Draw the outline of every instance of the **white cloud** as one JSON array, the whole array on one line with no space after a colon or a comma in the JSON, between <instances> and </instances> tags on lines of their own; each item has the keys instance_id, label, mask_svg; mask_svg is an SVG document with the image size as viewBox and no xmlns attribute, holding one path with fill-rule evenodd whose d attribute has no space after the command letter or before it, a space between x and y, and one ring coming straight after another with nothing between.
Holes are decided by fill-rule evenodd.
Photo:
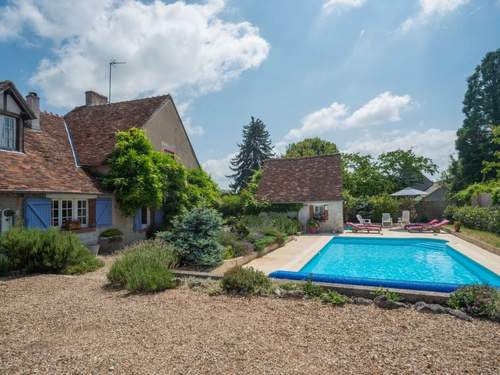
<instances>
[{"instance_id":1,"label":"white cloud","mask_svg":"<svg viewBox=\"0 0 500 375\"><path fill-rule=\"evenodd\" d=\"M400 96L394 95L390 92L384 92L369 101L351 114L347 105L334 102L329 106L307 115L302 120L302 126L291 130L286 134L282 141L277 144L278 149L290 142L297 141L307 137L318 136L334 129L347 129L355 127L359 128L377 125L387 122L394 122L399 121L401 112L410 108L411 102L411 97L407 95Z\"/></svg>"},{"instance_id":2,"label":"white cloud","mask_svg":"<svg viewBox=\"0 0 500 375\"><path fill-rule=\"evenodd\" d=\"M402 130L386 133L373 134L369 133L362 139L353 141L347 144L343 149L344 152L357 152L377 156L382 153L399 149L412 149L418 155L429 157L443 170L449 165L449 156L455 153L455 147L456 131L452 130L443 130L432 128L423 131L418 131L414 130L406 132Z\"/></svg>"},{"instance_id":3,"label":"white cloud","mask_svg":"<svg viewBox=\"0 0 500 375\"><path fill-rule=\"evenodd\" d=\"M470 0L419 0L419 11L416 16L406 19L401 25L401 31L406 32L416 27L424 25L434 20L454 11L461 6L467 4Z\"/></svg>"},{"instance_id":4,"label":"white cloud","mask_svg":"<svg viewBox=\"0 0 500 375\"><path fill-rule=\"evenodd\" d=\"M230 162L233 157L237 154L235 153L231 153L220 159L212 159L205 161L202 165L203 169L218 183L221 188L227 189L229 186L229 180L226 176L233 173L230 168Z\"/></svg>"},{"instance_id":5,"label":"white cloud","mask_svg":"<svg viewBox=\"0 0 500 375\"><path fill-rule=\"evenodd\" d=\"M324 0L323 6L323 10L326 14L330 14L333 11L338 9L355 8L360 7L364 4L366 0Z\"/></svg>"},{"instance_id":6,"label":"white cloud","mask_svg":"<svg viewBox=\"0 0 500 375\"><path fill-rule=\"evenodd\" d=\"M182 1L166 4L160 0L144 3L137 0L97 0L74 2L63 0L12 0L0 10L0 34L5 38L24 37L29 30L40 37L50 39L54 44L54 56L41 61L30 83L42 88L49 104L59 107L69 107L82 104L84 91L90 88L107 94L107 63L114 58L125 61L127 65L120 65L113 73L113 100L120 100L143 96L162 94L167 92L190 98L221 89L226 82L237 77L246 70L258 67L267 57L270 46L260 35L258 28L247 22L227 22L220 17L226 6L224 0L209 0L203 4L188 4Z\"/></svg>"}]
</instances>

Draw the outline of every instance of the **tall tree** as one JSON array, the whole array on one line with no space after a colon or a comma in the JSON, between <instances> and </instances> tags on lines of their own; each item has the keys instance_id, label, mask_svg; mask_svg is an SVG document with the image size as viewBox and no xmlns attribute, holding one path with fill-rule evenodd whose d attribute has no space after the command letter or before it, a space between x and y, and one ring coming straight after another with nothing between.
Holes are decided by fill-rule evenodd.
<instances>
[{"instance_id":1,"label":"tall tree","mask_svg":"<svg viewBox=\"0 0 500 375\"><path fill-rule=\"evenodd\" d=\"M239 150L238 154L231 160L231 170L235 173L227 177L234 179L233 183L229 186L237 192L246 187L255 171L259 170L265 160L274 156L273 147L271 142L269 133L266 129L265 124L258 118L251 117L250 123L243 127L242 135L243 139L241 144L238 144Z\"/></svg>"},{"instance_id":2,"label":"tall tree","mask_svg":"<svg viewBox=\"0 0 500 375\"><path fill-rule=\"evenodd\" d=\"M458 161L461 165L461 175L455 176L458 182L457 188L461 188L472 183L495 177L494 170L487 170L485 174L482 173L483 162L493 161L495 157L495 152L499 150L500 145L494 144L491 125L500 123L500 49L493 52L487 53L472 75L468 79L468 86L463 103L463 112L465 116L462 128L457 131L456 147L458 151Z\"/></svg>"},{"instance_id":3,"label":"tall tree","mask_svg":"<svg viewBox=\"0 0 500 375\"><path fill-rule=\"evenodd\" d=\"M316 156L325 155L329 155L338 153L338 149L335 143L320 139L318 136L314 138L307 138L302 141L288 145L286 151L285 158L299 157Z\"/></svg>"},{"instance_id":4,"label":"tall tree","mask_svg":"<svg viewBox=\"0 0 500 375\"><path fill-rule=\"evenodd\" d=\"M358 153L342 153L343 177L343 186L344 190L354 197L378 195L384 193L390 193L394 191L392 181L390 181L384 176L375 160L369 155L362 155Z\"/></svg>"},{"instance_id":5,"label":"tall tree","mask_svg":"<svg viewBox=\"0 0 500 375\"><path fill-rule=\"evenodd\" d=\"M438 171L437 165L429 158L415 155L411 149L409 150L397 150L381 154L378 159L378 164L381 171L392 183L395 190L399 190L420 182L424 179L424 173L432 175Z\"/></svg>"}]
</instances>

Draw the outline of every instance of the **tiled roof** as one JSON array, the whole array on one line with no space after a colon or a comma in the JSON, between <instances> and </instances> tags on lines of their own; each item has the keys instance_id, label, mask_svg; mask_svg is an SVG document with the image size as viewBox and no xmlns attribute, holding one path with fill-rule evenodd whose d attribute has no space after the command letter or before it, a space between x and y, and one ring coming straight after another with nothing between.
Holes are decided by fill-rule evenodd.
<instances>
[{"instance_id":1,"label":"tiled roof","mask_svg":"<svg viewBox=\"0 0 500 375\"><path fill-rule=\"evenodd\" d=\"M42 112L40 118L41 131L34 131L29 128L24 128L24 153L0 151L0 191L54 192L73 193L101 193L97 183L80 168L76 167L75 162L65 127L63 118L52 114Z\"/></svg>"},{"instance_id":2,"label":"tiled roof","mask_svg":"<svg viewBox=\"0 0 500 375\"><path fill-rule=\"evenodd\" d=\"M98 166L103 164L112 151L115 144L115 135L118 131L122 131L130 129L134 127L141 128L151 116L166 100L171 100L169 95L160 96L109 104L89 106L81 106L76 108L67 114L64 117L71 131L73 142L76 148L80 163L85 166Z\"/></svg>"},{"instance_id":3,"label":"tiled roof","mask_svg":"<svg viewBox=\"0 0 500 375\"><path fill-rule=\"evenodd\" d=\"M298 203L320 201L329 201L342 199L341 195L342 189L342 178L341 161L339 153L334 155L299 158L279 159L270 159L264 162L263 173L258 187L257 196L259 199L269 201L273 203Z\"/></svg>"}]
</instances>

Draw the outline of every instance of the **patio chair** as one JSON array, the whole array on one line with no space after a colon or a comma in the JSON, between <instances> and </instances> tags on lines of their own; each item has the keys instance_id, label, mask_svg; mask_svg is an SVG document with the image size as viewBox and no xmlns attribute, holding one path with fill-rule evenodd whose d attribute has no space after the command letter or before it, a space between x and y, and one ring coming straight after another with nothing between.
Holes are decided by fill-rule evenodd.
<instances>
[{"instance_id":1,"label":"patio chair","mask_svg":"<svg viewBox=\"0 0 500 375\"><path fill-rule=\"evenodd\" d=\"M361 224L372 224L371 221L371 219L365 219L359 214L357 214L356 217L360 225Z\"/></svg>"},{"instance_id":2,"label":"patio chair","mask_svg":"<svg viewBox=\"0 0 500 375\"><path fill-rule=\"evenodd\" d=\"M392 217L391 217L390 213L383 213L382 216L382 225L383 227L388 226L390 226L389 227L393 225Z\"/></svg>"},{"instance_id":3,"label":"patio chair","mask_svg":"<svg viewBox=\"0 0 500 375\"><path fill-rule=\"evenodd\" d=\"M410 211L408 210L404 210L403 212L402 210L401 225L403 226L407 225L411 223L410 218Z\"/></svg>"},{"instance_id":4,"label":"patio chair","mask_svg":"<svg viewBox=\"0 0 500 375\"><path fill-rule=\"evenodd\" d=\"M360 224L349 222L345 223L352 228L351 229L353 233L357 233L363 231L367 231L368 233L372 232L376 232L380 233L382 229L382 225L372 224Z\"/></svg>"},{"instance_id":5,"label":"patio chair","mask_svg":"<svg viewBox=\"0 0 500 375\"><path fill-rule=\"evenodd\" d=\"M432 231L438 233L440 232L441 228L445 225L449 224L449 220L443 220L439 222L432 224L420 224L408 225L406 229L410 232L413 231L417 231L421 232L426 231Z\"/></svg>"}]
</instances>

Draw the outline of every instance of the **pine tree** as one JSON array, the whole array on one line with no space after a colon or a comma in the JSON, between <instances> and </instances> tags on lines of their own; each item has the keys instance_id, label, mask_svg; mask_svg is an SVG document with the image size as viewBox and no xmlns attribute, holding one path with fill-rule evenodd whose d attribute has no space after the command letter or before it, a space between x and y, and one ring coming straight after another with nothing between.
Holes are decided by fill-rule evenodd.
<instances>
[{"instance_id":1,"label":"pine tree","mask_svg":"<svg viewBox=\"0 0 500 375\"><path fill-rule=\"evenodd\" d=\"M227 177L234 179L233 183L230 186L233 191L237 192L246 187L255 171L261 168L264 161L274 156L273 147L271 142L269 133L266 129L265 124L259 119L252 117L250 123L244 127L242 132L243 138L242 143L238 144L239 150L238 154L231 160L231 170L235 173Z\"/></svg>"},{"instance_id":2,"label":"pine tree","mask_svg":"<svg viewBox=\"0 0 500 375\"><path fill-rule=\"evenodd\" d=\"M465 117L462 128L457 131L456 147L458 151L458 161L461 166L461 175L454 176L459 182L457 189L470 184L494 177L494 171L490 171L486 174L482 174L483 162L492 161L499 146L493 142L492 125L500 123L500 49L487 54L468 80L468 87L463 104L463 110Z\"/></svg>"}]
</instances>

